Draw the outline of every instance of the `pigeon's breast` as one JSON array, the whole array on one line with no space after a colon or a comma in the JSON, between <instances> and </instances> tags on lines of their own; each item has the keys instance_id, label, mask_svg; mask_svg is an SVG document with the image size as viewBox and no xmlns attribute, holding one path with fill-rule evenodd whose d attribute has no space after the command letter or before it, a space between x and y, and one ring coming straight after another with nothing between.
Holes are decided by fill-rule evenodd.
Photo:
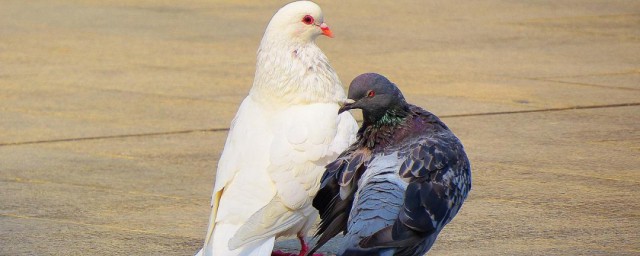
<instances>
[{"instance_id":1,"label":"pigeon's breast","mask_svg":"<svg viewBox=\"0 0 640 256\"><path fill-rule=\"evenodd\" d=\"M303 104L327 102L340 102L346 98L340 81L337 75L329 63L327 58L321 50L314 44L305 44L279 48L275 47L266 48L259 51L255 78L252 93L259 93L273 101L277 101L289 104Z\"/></svg>"}]
</instances>

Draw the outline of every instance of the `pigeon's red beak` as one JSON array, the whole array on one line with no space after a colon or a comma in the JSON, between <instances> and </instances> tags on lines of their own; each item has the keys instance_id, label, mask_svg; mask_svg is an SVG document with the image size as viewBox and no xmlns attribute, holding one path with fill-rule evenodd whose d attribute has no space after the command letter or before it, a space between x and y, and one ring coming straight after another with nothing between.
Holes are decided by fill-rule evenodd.
<instances>
[{"instance_id":1,"label":"pigeon's red beak","mask_svg":"<svg viewBox=\"0 0 640 256\"><path fill-rule=\"evenodd\" d=\"M320 26L321 29L323 34L331 38L333 38L334 37L332 32L329 28L325 23L322 23Z\"/></svg>"}]
</instances>

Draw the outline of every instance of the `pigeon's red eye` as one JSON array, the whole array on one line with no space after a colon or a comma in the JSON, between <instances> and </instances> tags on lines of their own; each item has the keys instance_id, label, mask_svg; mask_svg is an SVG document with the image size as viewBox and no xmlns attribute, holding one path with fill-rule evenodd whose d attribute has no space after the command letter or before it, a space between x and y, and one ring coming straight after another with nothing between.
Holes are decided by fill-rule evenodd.
<instances>
[{"instance_id":1,"label":"pigeon's red eye","mask_svg":"<svg viewBox=\"0 0 640 256\"><path fill-rule=\"evenodd\" d=\"M367 97L369 97L370 98L375 96L375 92L371 90L371 91L368 92Z\"/></svg>"},{"instance_id":2,"label":"pigeon's red eye","mask_svg":"<svg viewBox=\"0 0 640 256\"><path fill-rule=\"evenodd\" d=\"M314 24L314 18L310 15L305 15L302 20L302 22L308 25L312 24L313 22Z\"/></svg>"}]
</instances>

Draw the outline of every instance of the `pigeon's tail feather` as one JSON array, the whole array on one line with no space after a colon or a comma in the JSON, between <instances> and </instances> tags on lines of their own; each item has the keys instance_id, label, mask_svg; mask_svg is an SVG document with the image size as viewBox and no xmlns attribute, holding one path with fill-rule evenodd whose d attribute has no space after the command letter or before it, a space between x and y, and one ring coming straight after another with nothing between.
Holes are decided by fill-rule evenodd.
<instances>
[{"instance_id":1,"label":"pigeon's tail feather","mask_svg":"<svg viewBox=\"0 0 640 256\"><path fill-rule=\"evenodd\" d=\"M231 234L235 234L229 241L228 246L235 249L245 244L266 239L277 236L278 234L287 230L304 220L305 216L299 212L293 212L283 205L281 201L276 197L269 203L250 217L248 221Z\"/></svg>"},{"instance_id":2,"label":"pigeon's tail feather","mask_svg":"<svg viewBox=\"0 0 640 256\"><path fill-rule=\"evenodd\" d=\"M271 237L271 238L266 239L253 248L248 254L244 254L242 255L257 256L271 255L275 242L275 237Z\"/></svg>"},{"instance_id":3,"label":"pigeon's tail feather","mask_svg":"<svg viewBox=\"0 0 640 256\"><path fill-rule=\"evenodd\" d=\"M209 222L205 239L203 247L195 256L202 256L211 255L211 251L213 247L213 243L212 238L216 225L216 220L219 203L224 189L221 190L213 194L212 199L211 209L212 211L210 215Z\"/></svg>"},{"instance_id":4,"label":"pigeon's tail feather","mask_svg":"<svg viewBox=\"0 0 640 256\"><path fill-rule=\"evenodd\" d=\"M211 207L212 211L210 215L209 224L207 234L205 238L205 243L209 242L210 239L212 234L215 227L218 209L220 201L221 198L224 191L224 188L219 191L213 194L212 199Z\"/></svg>"},{"instance_id":5,"label":"pigeon's tail feather","mask_svg":"<svg viewBox=\"0 0 640 256\"><path fill-rule=\"evenodd\" d=\"M206 245L206 247L195 255L196 256L259 256L270 255L275 243L275 237L259 240L244 244L237 248L230 250L228 245L232 235L237 232L240 226L223 223L218 223L212 237L212 242Z\"/></svg>"},{"instance_id":6,"label":"pigeon's tail feather","mask_svg":"<svg viewBox=\"0 0 640 256\"><path fill-rule=\"evenodd\" d=\"M344 256L395 256L394 251L396 251L392 248L374 248L370 249L354 248L350 248L345 251L341 254L339 255Z\"/></svg>"},{"instance_id":7,"label":"pigeon's tail feather","mask_svg":"<svg viewBox=\"0 0 640 256\"><path fill-rule=\"evenodd\" d=\"M425 238L425 237L417 235L414 231L408 230L404 230L404 232L398 231L398 229L404 229L404 227L399 225L394 224L393 226L389 226L379 231L372 235L361 240L359 244L362 248L372 249L377 248L395 248L394 256L408 256L421 255L429 250L432 246L437 238L438 232L432 234Z\"/></svg>"},{"instance_id":8,"label":"pigeon's tail feather","mask_svg":"<svg viewBox=\"0 0 640 256\"><path fill-rule=\"evenodd\" d=\"M374 234L361 240L359 244L362 248L379 247L411 247L417 243L421 242L424 238L420 236L414 231L404 226L398 221L394 225L388 226L378 231Z\"/></svg>"},{"instance_id":9,"label":"pigeon's tail feather","mask_svg":"<svg viewBox=\"0 0 640 256\"><path fill-rule=\"evenodd\" d=\"M210 240L206 244L202 251L202 256L230 255L231 255L231 251L228 248L227 243L230 238L236 231L239 227L238 225L234 225L223 223L216 224L216 228L212 231Z\"/></svg>"},{"instance_id":10,"label":"pigeon's tail feather","mask_svg":"<svg viewBox=\"0 0 640 256\"><path fill-rule=\"evenodd\" d=\"M323 218L319 229L315 236L316 237L320 237L317 242L315 246L310 250L309 255L311 255L337 234L346 230L346 224L348 217L348 212L351 207L352 200L341 200L337 197L335 197L333 202L335 209L339 209L333 216L327 216L332 212L327 212ZM328 224L323 221L329 219L334 220Z\"/></svg>"}]
</instances>

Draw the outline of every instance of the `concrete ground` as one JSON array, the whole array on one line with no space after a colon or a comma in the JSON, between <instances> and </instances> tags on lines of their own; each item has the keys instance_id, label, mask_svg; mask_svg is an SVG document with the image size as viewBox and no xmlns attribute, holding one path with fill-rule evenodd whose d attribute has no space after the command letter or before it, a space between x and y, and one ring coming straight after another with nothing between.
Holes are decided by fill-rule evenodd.
<instances>
[{"instance_id":1,"label":"concrete ground","mask_svg":"<svg viewBox=\"0 0 640 256\"><path fill-rule=\"evenodd\" d=\"M183 1L121 0L3 0L0 4L0 255L191 255L201 247L208 221L210 196L217 162L231 118L252 84L256 50L265 27L272 14L287 1L235 1L187 0ZM318 1L336 37L317 40L346 86L357 74L374 71L384 74L399 85L410 101L440 115L462 140L472 161L474 185L471 195L454 221L445 229L429 255L640 255L640 1L556 0L523 1L507 0L469 1L322 1ZM338 240L323 251L334 251ZM278 248L292 247L285 240Z\"/></svg>"}]
</instances>

